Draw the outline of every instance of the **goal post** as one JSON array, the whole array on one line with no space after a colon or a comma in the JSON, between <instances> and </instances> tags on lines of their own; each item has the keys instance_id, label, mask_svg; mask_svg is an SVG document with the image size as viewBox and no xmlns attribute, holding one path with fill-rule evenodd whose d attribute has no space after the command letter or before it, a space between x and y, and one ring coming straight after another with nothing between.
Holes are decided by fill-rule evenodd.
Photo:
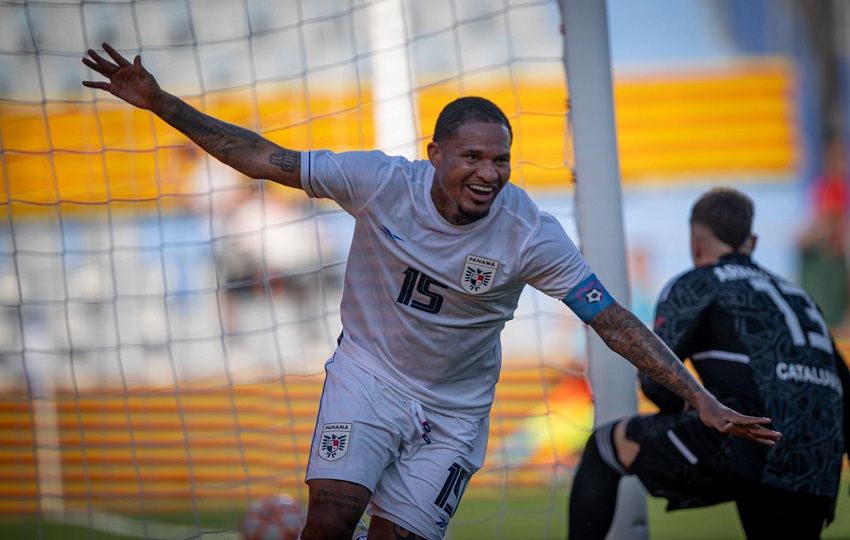
<instances>
[{"instance_id":1,"label":"goal post","mask_svg":"<svg viewBox=\"0 0 850 540\"><path fill-rule=\"evenodd\" d=\"M577 226L580 234L583 254L616 299L628 308L631 304L627 270L617 142L615 125L612 72L609 49L606 1L560 0L563 29L564 63L570 104L568 113L573 143ZM593 332L588 332L588 375L594 396L594 425L598 426L624 416L633 415L638 411L634 368L606 346ZM635 477L626 477L621 481L615 516L609 539L648 539L647 506L643 489Z\"/></svg>"}]
</instances>

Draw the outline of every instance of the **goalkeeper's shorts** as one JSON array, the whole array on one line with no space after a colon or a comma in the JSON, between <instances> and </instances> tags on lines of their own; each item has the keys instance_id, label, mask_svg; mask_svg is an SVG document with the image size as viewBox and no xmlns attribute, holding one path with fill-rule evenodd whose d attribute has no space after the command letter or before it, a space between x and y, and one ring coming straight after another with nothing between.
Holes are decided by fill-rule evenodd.
<instances>
[{"instance_id":1,"label":"goalkeeper's shorts","mask_svg":"<svg viewBox=\"0 0 850 540\"><path fill-rule=\"evenodd\" d=\"M360 484L373 492L367 513L382 517L426 538L442 538L472 475L483 465L489 432L489 419L450 417L428 409L410 398L398 387L389 385L337 354L325 366L326 376L305 479L336 479Z\"/></svg>"}]
</instances>

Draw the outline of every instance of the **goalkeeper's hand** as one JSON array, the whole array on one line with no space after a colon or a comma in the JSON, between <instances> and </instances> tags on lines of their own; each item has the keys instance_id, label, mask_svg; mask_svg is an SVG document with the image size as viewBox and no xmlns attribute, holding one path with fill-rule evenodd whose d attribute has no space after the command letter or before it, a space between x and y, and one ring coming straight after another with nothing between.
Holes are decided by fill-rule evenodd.
<instances>
[{"instance_id":1,"label":"goalkeeper's hand","mask_svg":"<svg viewBox=\"0 0 850 540\"><path fill-rule=\"evenodd\" d=\"M107 91L130 104L142 109L155 111L162 98L164 93L154 77L142 66L141 57L137 55L132 63L125 58L107 43L103 43L103 48L113 61L109 61L90 48L87 52L88 56L81 60L86 66L107 78L109 82L95 81L81 81L84 86Z\"/></svg>"}]
</instances>

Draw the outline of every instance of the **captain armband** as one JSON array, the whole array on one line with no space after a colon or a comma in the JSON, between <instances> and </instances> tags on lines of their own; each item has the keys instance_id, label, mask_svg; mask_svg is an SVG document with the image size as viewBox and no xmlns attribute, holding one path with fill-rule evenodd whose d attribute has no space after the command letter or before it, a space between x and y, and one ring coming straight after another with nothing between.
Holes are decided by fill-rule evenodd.
<instances>
[{"instance_id":1,"label":"captain armband","mask_svg":"<svg viewBox=\"0 0 850 540\"><path fill-rule=\"evenodd\" d=\"M571 291L562 301L585 323L589 323L594 317L608 306L615 302L613 298L598 279L595 274L591 274Z\"/></svg>"}]
</instances>

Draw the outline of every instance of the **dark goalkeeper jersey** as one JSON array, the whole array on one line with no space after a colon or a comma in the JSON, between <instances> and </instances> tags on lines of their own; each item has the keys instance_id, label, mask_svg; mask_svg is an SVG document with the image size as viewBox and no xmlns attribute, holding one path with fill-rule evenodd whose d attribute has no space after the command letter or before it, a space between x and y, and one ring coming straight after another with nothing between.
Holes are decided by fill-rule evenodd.
<instances>
[{"instance_id":1,"label":"dark goalkeeper jersey","mask_svg":"<svg viewBox=\"0 0 850 540\"><path fill-rule=\"evenodd\" d=\"M673 279L664 289L657 305L655 331L681 359L689 358L707 389L726 405L744 414L773 418L772 428L782 432L782 439L772 448L733 435L729 441L734 472L762 483L797 492L834 497L837 492L849 421L844 419L850 402L850 374L830 335L819 310L801 288L758 267L747 255L734 254L723 257L714 265L696 268ZM682 400L641 373L643 392L664 411L681 411Z\"/></svg>"}]
</instances>

